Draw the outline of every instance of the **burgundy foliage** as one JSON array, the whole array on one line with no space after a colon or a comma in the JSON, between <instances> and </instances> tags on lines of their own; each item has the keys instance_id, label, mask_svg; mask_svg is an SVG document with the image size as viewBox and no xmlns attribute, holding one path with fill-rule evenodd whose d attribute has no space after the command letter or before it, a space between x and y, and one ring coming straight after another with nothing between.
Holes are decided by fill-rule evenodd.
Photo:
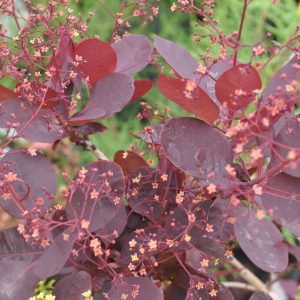
<instances>
[{"instance_id":1,"label":"burgundy foliage","mask_svg":"<svg viewBox=\"0 0 300 300\"><path fill-rule=\"evenodd\" d=\"M115 22L110 43L86 36L81 18L68 18L56 30L44 32L44 45L37 39L28 40L31 30L56 16L54 4L51 0L45 10L32 15L17 40L0 45L2 72L0 78L10 76L15 79L15 90L0 86L0 123L2 139L0 149L0 207L18 221L18 226L0 231L0 300L27 300L33 293L38 282L47 278L56 279L53 291L58 300L78 300L89 293L94 299L129 300L234 300L237 294L218 279L241 278L251 285L251 300L269 300L271 294L261 293L263 282L252 279L260 272L279 273L278 280L299 265L299 246L294 236L300 236L300 118L295 112L299 103L300 48L286 44L292 56L262 90L261 70L265 67L256 57L264 55L254 47L250 63L240 63L238 59L241 32L225 36L218 30L208 36L213 44L220 44L219 57L200 55L199 61L177 44L157 36L154 42L155 56L151 42L146 36L124 33L122 14L113 15ZM158 75L157 86L160 93L193 115L173 119L165 106L163 113L143 101L137 117L148 125L139 133L132 133L139 141L127 150L118 150L111 162L89 141L89 136L110 129L98 122L123 110L127 104L144 96L153 86L153 81L133 78L150 63L156 64L159 56L167 64L172 76ZM44 146L53 152L66 140L94 153L99 159L81 167L74 166L76 175L72 177L63 172ZM201 20L216 30L211 1L206 0L197 8L193 1L179 1L174 10L198 14ZM141 1L137 5L141 19L151 19L158 13L153 1ZM252 281L244 270L236 267L236 255L242 255L249 262ZM0 7L6 14L17 17L14 6L7 4ZM283 230L288 230L295 243L291 244L282 235ZM28 44L32 44L34 55L28 55ZM275 58L278 49L272 49ZM79 35L81 42L74 38Z\"/></svg>"}]
</instances>

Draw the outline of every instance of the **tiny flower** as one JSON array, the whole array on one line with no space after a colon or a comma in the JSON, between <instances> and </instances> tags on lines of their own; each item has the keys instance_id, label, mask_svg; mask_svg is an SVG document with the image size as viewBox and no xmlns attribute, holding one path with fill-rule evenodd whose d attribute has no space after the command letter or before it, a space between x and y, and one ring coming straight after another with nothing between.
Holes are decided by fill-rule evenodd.
<instances>
[{"instance_id":1,"label":"tiny flower","mask_svg":"<svg viewBox=\"0 0 300 300\"><path fill-rule=\"evenodd\" d=\"M257 209L256 215L259 220L262 220L265 216L265 212L264 211L259 209L258 211Z\"/></svg>"},{"instance_id":2,"label":"tiny flower","mask_svg":"<svg viewBox=\"0 0 300 300\"><path fill-rule=\"evenodd\" d=\"M215 193L217 190L217 188L215 184L212 183L208 185L207 188L208 193L211 194Z\"/></svg>"},{"instance_id":3,"label":"tiny flower","mask_svg":"<svg viewBox=\"0 0 300 300\"><path fill-rule=\"evenodd\" d=\"M209 294L212 298L213 297L217 296L217 290L213 289L209 292Z\"/></svg>"},{"instance_id":4,"label":"tiny flower","mask_svg":"<svg viewBox=\"0 0 300 300\"><path fill-rule=\"evenodd\" d=\"M168 175L164 173L165 174L161 175L162 182L163 181L167 181L168 179Z\"/></svg>"},{"instance_id":5,"label":"tiny flower","mask_svg":"<svg viewBox=\"0 0 300 300\"><path fill-rule=\"evenodd\" d=\"M135 239L131 239L133 240L129 241L129 245L131 248L135 247L137 243Z\"/></svg>"},{"instance_id":6,"label":"tiny flower","mask_svg":"<svg viewBox=\"0 0 300 300\"><path fill-rule=\"evenodd\" d=\"M207 224L206 227L206 231L209 232L209 233L214 231L213 226L214 225Z\"/></svg>"},{"instance_id":7,"label":"tiny flower","mask_svg":"<svg viewBox=\"0 0 300 300\"><path fill-rule=\"evenodd\" d=\"M151 239L149 243L148 241L148 247L152 250L156 250L157 248L157 242L158 241L154 240Z\"/></svg>"},{"instance_id":8,"label":"tiny flower","mask_svg":"<svg viewBox=\"0 0 300 300\"><path fill-rule=\"evenodd\" d=\"M203 289L204 287L204 283L200 282L198 282L196 286L197 290Z\"/></svg>"},{"instance_id":9,"label":"tiny flower","mask_svg":"<svg viewBox=\"0 0 300 300\"><path fill-rule=\"evenodd\" d=\"M88 229L90 222L84 219L81 221L81 228L84 229Z\"/></svg>"},{"instance_id":10,"label":"tiny flower","mask_svg":"<svg viewBox=\"0 0 300 300\"><path fill-rule=\"evenodd\" d=\"M208 259L202 259L200 263L202 267L208 267L209 261Z\"/></svg>"},{"instance_id":11,"label":"tiny flower","mask_svg":"<svg viewBox=\"0 0 300 300\"><path fill-rule=\"evenodd\" d=\"M188 242L191 240L191 236L187 234L186 234L184 238L185 241Z\"/></svg>"},{"instance_id":12,"label":"tiny flower","mask_svg":"<svg viewBox=\"0 0 300 300\"><path fill-rule=\"evenodd\" d=\"M37 149L33 148L34 147L29 147L27 150L28 153L32 156L36 156L37 154Z\"/></svg>"},{"instance_id":13,"label":"tiny flower","mask_svg":"<svg viewBox=\"0 0 300 300\"><path fill-rule=\"evenodd\" d=\"M128 157L128 152L126 151L124 151L122 155L122 158L125 159Z\"/></svg>"},{"instance_id":14,"label":"tiny flower","mask_svg":"<svg viewBox=\"0 0 300 300\"><path fill-rule=\"evenodd\" d=\"M97 199L99 195L99 192L98 192L94 189L90 194L91 199Z\"/></svg>"},{"instance_id":15,"label":"tiny flower","mask_svg":"<svg viewBox=\"0 0 300 300\"><path fill-rule=\"evenodd\" d=\"M131 258L132 262L138 261L139 259L137 253L133 253L135 254L131 255Z\"/></svg>"},{"instance_id":16,"label":"tiny flower","mask_svg":"<svg viewBox=\"0 0 300 300\"><path fill-rule=\"evenodd\" d=\"M12 182L16 180L17 178L17 174L13 173L14 172L9 172L9 173L5 175L5 179L9 182Z\"/></svg>"}]
</instances>

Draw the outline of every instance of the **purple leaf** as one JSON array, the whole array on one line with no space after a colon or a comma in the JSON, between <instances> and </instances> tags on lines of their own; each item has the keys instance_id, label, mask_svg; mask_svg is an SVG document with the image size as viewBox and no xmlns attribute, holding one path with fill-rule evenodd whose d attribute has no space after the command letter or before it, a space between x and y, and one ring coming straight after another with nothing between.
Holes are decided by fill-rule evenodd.
<instances>
[{"instance_id":1,"label":"purple leaf","mask_svg":"<svg viewBox=\"0 0 300 300\"><path fill-rule=\"evenodd\" d=\"M52 203L52 196L56 194L56 175L53 167L46 158L39 154L32 156L24 152L8 152L1 161L2 168L3 168L2 172L8 173L11 172L17 175L17 180L7 185L7 192L11 195L9 200L5 200L0 196L0 204L2 208L15 218L23 218L22 213L26 210L30 210L36 206L36 201L38 198L44 202L39 208L48 208Z\"/></svg>"},{"instance_id":2,"label":"purple leaf","mask_svg":"<svg viewBox=\"0 0 300 300\"><path fill-rule=\"evenodd\" d=\"M151 41L146 37L142 35L135 34L131 34L120 41L116 43L112 44L112 47L115 51L117 55L117 63L116 72L128 74L132 74L136 73L140 71L151 62L152 54L153 50Z\"/></svg>"},{"instance_id":3,"label":"purple leaf","mask_svg":"<svg viewBox=\"0 0 300 300\"><path fill-rule=\"evenodd\" d=\"M113 219L122 203L122 198L124 194L125 184L122 169L115 163L108 161L98 161L84 166L87 171L83 182L78 186L79 174L73 181L73 183L77 189L73 194L70 202L67 207L67 214L69 219L77 218L84 219L90 222L88 230L92 232L103 228ZM99 193L92 197L93 192ZM120 204L115 203L116 198Z\"/></svg>"},{"instance_id":4,"label":"purple leaf","mask_svg":"<svg viewBox=\"0 0 300 300\"><path fill-rule=\"evenodd\" d=\"M195 227L194 226L190 233L191 239L190 243L199 251L210 256L219 257L225 257L225 251L223 247L216 241L213 239L206 237L204 237L202 232Z\"/></svg>"},{"instance_id":5,"label":"purple leaf","mask_svg":"<svg viewBox=\"0 0 300 300\"><path fill-rule=\"evenodd\" d=\"M288 251L286 246L282 242L281 234L277 227L271 222L264 218L260 220L257 217L254 211L249 212L250 208L241 208L237 212L237 221L235 225L235 235L242 249L251 261L258 267L267 272L281 272L285 270L288 264Z\"/></svg>"},{"instance_id":6,"label":"purple leaf","mask_svg":"<svg viewBox=\"0 0 300 300\"><path fill-rule=\"evenodd\" d=\"M272 298L268 295L266 293L260 292L256 292L253 294L252 295L249 300L272 300Z\"/></svg>"},{"instance_id":7,"label":"purple leaf","mask_svg":"<svg viewBox=\"0 0 300 300\"><path fill-rule=\"evenodd\" d=\"M288 153L292 148L300 148L300 122L295 119L287 119L284 125L279 132L275 140L277 145L274 145L274 148L282 158L287 161ZM300 177L300 168L299 164L295 161L291 163L292 167L287 166L283 171L291 176ZM273 157L274 163L273 167L277 165L281 162L274 154Z\"/></svg>"},{"instance_id":8,"label":"purple leaf","mask_svg":"<svg viewBox=\"0 0 300 300\"><path fill-rule=\"evenodd\" d=\"M1 244L0 253L0 260L17 260L28 261L32 260L44 252L44 249L38 248L39 247L34 247L25 241L24 237L18 232L16 228L10 228L0 232L0 246Z\"/></svg>"},{"instance_id":9,"label":"purple leaf","mask_svg":"<svg viewBox=\"0 0 300 300\"><path fill-rule=\"evenodd\" d=\"M300 61L296 54L294 55L292 59L280 69L272 79L264 90L261 97L263 103L266 103L269 97L274 97L279 98L277 97L284 98L282 99L287 98L288 94L286 90L285 86L295 80L299 79L300 75Z\"/></svg>"},{"instance_id":10,"label":"purple leaf","mask_svg":"<svg viewBox=\"0 0 300 300\"><path fill-rule=\"evenodd\" d=\"M55 238L50 246L46 248L44 254L34 262L32 269L34 273L40 280L44 280L45 278L53 276L59 273L59 272L63 267L67 261L72 251L75 240L77 239L78 233L70 228ZM67 240L65 237L66 233L68 236Z\"/></svg>"},{"instance_id":11,"label":"purple leaf","mask_svg":"<svg viewBox=\"0 0 300 300\"><path fill-rule=\"evenodd\" d=\"M152 143L156 144L160 144L161 142L160 140L161 132L164 126L163 124L158 124L150 126L152 132L147 131L143 130L140 134L140 138L147 143L152 144Z\"/></svg>"},{"instance_id":12,"label":"purple leaf","mask_svg":"<svg viewBox=\"0 0 300 300\"><path fill-rule=\"evenodd\" d=\"M155 38L155 47L159 53L164 59L171 68L180 76L187 79L196 79L200 77L196 70L200 64L184 49L175 43L157 36Z\"/></svg>"},{"instance_id":13,"label":"purple leaf","mask_svg":"<svg viewBox=\"0 0 300 300\"><path fill-rule=\"evenodd\" d=\"M106 241L107 240L111 240L111 241L115 239L115 233L117 233L119 237L127 225L127 215L125 207L122 205L120 205L115 215L104 228L96 232L97 236L101 237L105 236Z\"/></svg>"},{"instance_id":14,"label":"purple leaf","mask_svg":"<svg viewBox=\"0 0 300 300\"><path fill-rule=\"evenodd\" d=\"M163 300L162 290L157 287L152 280L147 278L141 277L129 277L122 279L122 283L115 281L111 289L108 294L109 299L121 299L122 294L128 295L128 299L127 297L126 300ZM136 290L136 297L132 297L132 292Z\"/></svg>"},{"instance_id":15,"label":"purple leaf","mask_svg":"<svg viewBox=\"0 0 300 300\"><path fill-rule=\"evenodd\" d=\"M218 293L216 299L214 300L234 300L234 298L230 290L223 285L221 284L220 283Z\"/></svg>"},{"instance_id":16,"label":"purple leaf","mask_svg":"<svg viewBox=\"0 0 300 300\"><path fill-rule=\"evenodd\" d=\"M60 300L82 300L83 298L82 294L87 291L92 289L92 285L91 278L90 274L84 271L74 271L73 273L64 277L58 281L55 285L53 290L53 294Z\"/></svg>"},{"instance_id":17,"label":"purple leaf","mask_svg":"<svg viewBox=\"0 0 300 300\"><path fill-rule=\"evenodd\" d=\"M26 102L16 98L14 99L10 99L2 102L0 111L1 115L0 122L0 128L8 128L8 124L19 124L15 131L23 138L33 142L49 143L64 138L67 134L64 128L59 124L55 117L55 113L51 110L41 109L37 112L37 107L32 107Z\"/></svg>"},{"instance_id":18,"label":"purple leaf","mask_svg":"<svg viewBox=\"0 0 300 300\"><path fill-rule=\"evenodd\" d=\"M70 124L76 124L85 123L92 120L99 118L105 118L110 116L122 110L132 97L134 92L134 88L133 79L130 75L119 73L114 73L103 78L97 81L92 92L87 104L83 110L83 111L79 113L72 117L69 121Z\"/></svg>"},{"instance_id":19,"label":"purple leaf","mask_svg":"<svg viewBox=\"0 0 300 300\"><path fill-rule=\"evenodd\" d=\"M217 177L226 175L225 166L232 162L232 152L230 144L222 133L201 120L190 118L178 118L171 120L165 125L161 135L161 142L166 155L176 167L194 176L195 177L207 180L208 175Z\"/></svg>"},{"instance_id":20,"label":"purple leaf","mask_svg":"<svg viewBox=\"0 0 300 300\"><path fill-rule=\"evenodd\" d=\"M0 261L0 272L1 276L0 285L0 300L26 300L34 294L34 290L36 286L40 279L33 274L30 267L31 263L26 261Z\"/></svg>"},{"instance_id":21,"label":"purple leaf","mask_svg":"<svg viewBox=\"0 0 300 300\"><path fill-rule=\"evenodd\" d=\"M300 212L300 178L296 178L283 173L280 174L271 178L264 187L262 198L262 202L265 208L271 211L273 217L279 220L283 226L287 227L290 230L296 235L300 235L300 218L299 220Z\"/></svg>"},{"instance_id":22,"label":"purple leaf","mask_svg":"<svg viewBox=\"0 0 300 300\"><path fill-rule=\"evenodd\" d=\"M209 234L209 236L225 242L233 238L234 236L234 231L233 224L232 224L228 222L229 219L232 215L232 211L230 208L230 200L226 199L216 199L213 203L208 212L208 221L207 219L208 224L213 225L213 232Z\"/></svg>"}]
</instances>

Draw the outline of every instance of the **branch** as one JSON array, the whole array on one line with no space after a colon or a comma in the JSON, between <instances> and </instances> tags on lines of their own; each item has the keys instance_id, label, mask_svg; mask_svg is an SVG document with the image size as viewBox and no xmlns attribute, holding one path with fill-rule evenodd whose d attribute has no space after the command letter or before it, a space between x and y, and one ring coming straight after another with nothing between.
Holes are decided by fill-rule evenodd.
<instances>
[{"instance_id":1,"label":"branch","mask_svg":"<svg viewBox=\"0 0 300 300\"><path fill-rule=\"evenodd\" d=\"M256 291L256 289L253 285L241 282L222 282L222 285L227 286L225 287L231 288L242 289L252 291Z\"/></svg>"},{"instance_id":2,"label":"branch","mask_svg":"<svg viewBox=\"0 0 300 300\"><path fill-rule=\"evenodd\" d=\"M100 160L109 160L102 151L100 151L95 145L94 146L90 140L84 140L80 142L80 145L84 147L86 150L90 151Z\"/></svg>"},{"instance_id":3,"label":"branch","mask_svg":"<svg viewBox=\"0 0 300 300\"><path fill-rule=\"evenodd\" d=\"M272 299L277 300L278 300L277 296L271 291L267 288L267 285L263 282L253 273L247 268L239 261L235 258L228 262L235 268L239 271L239 275L250 285L252 286L255 291L260 291L265 293L272 297ZM230 285L230 282L226 283L228 284L229 283ZM222 283L222 284L226 285L223 283Z\"/></svg>"}]
</instances>

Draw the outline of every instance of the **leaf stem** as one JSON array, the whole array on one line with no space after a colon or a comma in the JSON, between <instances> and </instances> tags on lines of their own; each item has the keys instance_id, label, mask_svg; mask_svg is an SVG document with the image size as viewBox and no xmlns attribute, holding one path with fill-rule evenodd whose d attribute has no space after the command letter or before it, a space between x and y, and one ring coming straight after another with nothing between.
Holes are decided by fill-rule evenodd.
<instances>
[{"instance_id":1,"label":"leaf stem","mask_svg":"<svg viewBox=\"0 0 300 300\"><path fill-rule=\"evenodd\" d=\"M242 15L239 30L237 40L234 52L233 62L233 66L235 66L236 65L238 52L240 42L243 28L245 18L248 2L248 0L244 0L244 3Z\"/></svg>"}]
</instances>

